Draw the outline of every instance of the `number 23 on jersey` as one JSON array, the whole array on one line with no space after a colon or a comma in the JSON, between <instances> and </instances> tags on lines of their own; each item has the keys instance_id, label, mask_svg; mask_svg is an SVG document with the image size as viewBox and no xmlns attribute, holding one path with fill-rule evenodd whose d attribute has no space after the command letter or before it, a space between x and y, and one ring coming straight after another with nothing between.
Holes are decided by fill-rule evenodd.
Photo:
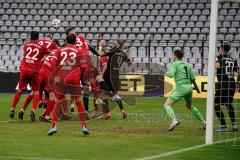
<instances>
[{"instance_id":1,"label":"number 23 on jersey","mask_svg":"<svg viewBox=\"0 0 240 160\"><path fill-rule=\"evenodd\" d=\"M65 52L61 52L61 60L60 65L67 65L71 66L76 64L76 57L77 57L75 52L71 52L69 53Z\"/></svg>"}]
</instances>

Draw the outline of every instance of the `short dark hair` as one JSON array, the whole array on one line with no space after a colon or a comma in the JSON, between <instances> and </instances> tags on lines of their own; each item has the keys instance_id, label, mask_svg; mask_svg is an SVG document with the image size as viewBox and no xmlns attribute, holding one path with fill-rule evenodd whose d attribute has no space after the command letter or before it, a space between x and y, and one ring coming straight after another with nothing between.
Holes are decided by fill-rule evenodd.
<instances>
[{"instance_id":1,"label":"short dark hair","mask_svg":"<svg viewBox=\"0 0 240 160\"><path fill-rule=\"evenodd\" d=\"M66 37L67 43L71 44L75 44L76 42L76 35L74 34L69 34L71 35L67 35L67 39Z\"/></svg>"},{"instance_id":2,"label":"short dark hair","mask_svg":"<svg viewBox=\"0 0 240 160\"><path fill-rule=\"evenodd\" d=\"M58 40L56 39L54 39L53 42L55 42L59 47L60 44Z\"/></svg>"},{"instance_id":3,"label":"short dark hair","mask_svg":"<svg viewBox=\"0 0 240 160\"><path fill-rule=\"evenodd\" d=\"M183 51L179 50L175 50L173 54L179 59L182 59L184 55Z\"/></svg>"},{"instance_id":4,"label":"short dark hair","mask_svg":"<svg viewBox=\"0 0 240 160\"><path fill-rule=\"evenodd\" d=\"M71 31L75 29L75 27L70 27L66 29L66 34L68 35Z\"/></svg>"},{"instance_id":5,"label":"short dark hair","mask_svg":"<svg viewBox=\"0 0 240 160\"><path fill-rule=\"evenodd\" d=\"M230 45L225 43L226 44L221 44L221 47L224 51L225 52L229 53L228 52L230 51L231 47Z\"/></svg>"},{"instance_id":6,"label":"short dark hair","mask_svg":"<svg viewBox=\"0 0 240 160\"><path fill-rule=\"evenodd\" d=\"M32 31L30 34L31 40L38 40L39 38L39 32L36 31Z\"/></svg>"}]
</instances>

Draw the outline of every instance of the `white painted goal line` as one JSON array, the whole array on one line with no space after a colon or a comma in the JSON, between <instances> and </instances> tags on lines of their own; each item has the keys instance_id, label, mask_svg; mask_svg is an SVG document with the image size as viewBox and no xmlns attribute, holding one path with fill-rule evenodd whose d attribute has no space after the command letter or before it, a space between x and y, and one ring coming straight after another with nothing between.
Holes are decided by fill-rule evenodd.
<instances>
[{"instance_id":1,"label":"white painted goal line","mask_svg":"<svg viewBox=\"0 0 240 160\"><path fill-rule=\"evenodd\" d=\"M134 160L152 160L157 158L161 158L175 155L181 153L197 149L206 147L212 145L210 144L203 144L199 145L196 145L192 147L185 148L173 151L163 153L151 156L139 158ZM217 144L226 142L230 142L240 140L240 136L239 138L235 138L218 141L212 143L214 144Z\"/></svg>"}]
</instances>

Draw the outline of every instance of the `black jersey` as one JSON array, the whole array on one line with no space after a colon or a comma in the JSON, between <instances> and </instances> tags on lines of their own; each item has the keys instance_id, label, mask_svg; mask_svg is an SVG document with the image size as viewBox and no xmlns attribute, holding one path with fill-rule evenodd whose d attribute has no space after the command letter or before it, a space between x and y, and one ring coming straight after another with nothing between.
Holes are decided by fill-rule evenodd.
<instances>
[{"instance_id":1,"label":"black jersey","mask_svg":"<svg viewBox=\"0 0 240 160\"><path fill-rule=\"evenodd\" d=\"M109 59L107 64L107 68L105 72L103 78L107 85L108 83L109 91L113 91L111 92L115 93L119 90L120 86L119 73L119 71L123 63L123 62L128 60L127 54L122 51L122 50L117 48L113 48L108 52L105 53L105 56L109 56Z\"/></svg>"},{"instance_id":2,"label":"black jersey","mask_svg":"<svg viewBox=\"0 0 240 160\"><path fill-rule=\"evenodd\" d=\"M122 51L123 50L116 48L114 48L111 50L107 53L106 52L106 56L109 56L109 60L108 60L106 72L110 73L111 74L119 74L119 71L123 63L124 62L128 60L127 54Z\"/></svg>"},{"instance_id":3,"label":"black jersey","mask_svg":"<svg viewBox=\"0 0 240 160\"><path fill-rule=\"evenodd\" d=\"M237 61L230 57L229 55L225 54L223 55L219 55L216 60L216 63L217 61L220 65L220 68L217 68L217 78L218 82L223 83L228 82L226 83L231 82L235 82L234 76L234 72L237 72Z\"/></svg>"}]
</instances>

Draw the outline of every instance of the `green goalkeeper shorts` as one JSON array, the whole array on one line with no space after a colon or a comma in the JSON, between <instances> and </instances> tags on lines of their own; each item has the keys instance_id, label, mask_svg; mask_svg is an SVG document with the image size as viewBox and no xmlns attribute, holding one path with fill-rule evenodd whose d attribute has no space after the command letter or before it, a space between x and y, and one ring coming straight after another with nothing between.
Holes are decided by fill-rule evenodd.
<instances>
[{"instance_id":1,"label":"green goalkeeper shorts","mask_svg":"<svg viewBox=\"0 0 240 160\"><path fill-rule=\"evenodd\" d=\"M185 103L192 103L192 91L193 93L192 85L186 84L184 84L180 86L177 86L175 90L172 93L168 99L169 100L174 103L175 103L183 98L185 98L183 99L187 102Z\"/></svg>"}]
</instances>

